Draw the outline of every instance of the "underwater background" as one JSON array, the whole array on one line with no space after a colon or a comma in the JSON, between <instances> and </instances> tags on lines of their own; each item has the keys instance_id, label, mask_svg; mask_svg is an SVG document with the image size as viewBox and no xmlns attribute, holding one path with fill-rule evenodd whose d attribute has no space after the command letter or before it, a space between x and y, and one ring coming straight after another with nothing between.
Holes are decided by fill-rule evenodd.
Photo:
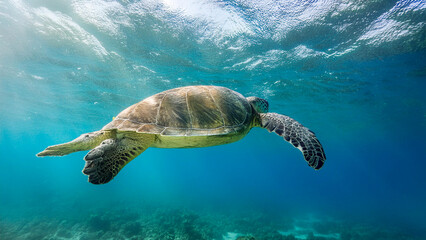
<instances>
[{"instance_id":1,"label":"underwater background","mask_svg":"<svg viewBox=\"0 0 426 240\"><path fill-rule=\"evenodd\" d=\"M219 240L252 239L426 239L426 26L426 1L371 1L285 1L263 0L212 1L204 0L145 0L141 1L65 0L0 1L0 239L214 239ZM123 109L151 95L175 87L200 84L225 86L247 96L257 96L269 100L270 111L288 115L314 131L325 149L327 159L323 168L316 172L306 164L300 152L275 134L256 127L242 140L232 144L198 149L166 149L150 148L125 167L109 184L91 185L82 173L85 151L61 157L38 158L34 155L48 146L69 141L84 133L99 130Z\"/></svg>"}]
</instances>

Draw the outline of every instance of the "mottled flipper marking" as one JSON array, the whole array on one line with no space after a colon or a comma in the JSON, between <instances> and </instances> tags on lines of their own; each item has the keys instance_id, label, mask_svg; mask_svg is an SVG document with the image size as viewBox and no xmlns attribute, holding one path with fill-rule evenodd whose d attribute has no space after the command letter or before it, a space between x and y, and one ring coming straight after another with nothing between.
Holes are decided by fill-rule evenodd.
<instances>
[{"instance_id":1,"label":"mottled flipper marking","mask_svg":"<svg viewBox=\"0 0 426 240\"><path fill-rule=\"evenodd\" d=\"M317 170L322 167L326 158L323 148L321 144L316 137L314 133L293 119L287 116L274 113L260 113L260 120L261 127L265 128L270 132L274 132L289 142L295 147L302 151L305 159L311 167Z\"/></svg>"},{"instance_id":2,"label":"mottled flipper marking","mask_svg":"<svg viewBox=\"0 0 426 240\"><path fill-rule=\"evenodd\" d=\"M141 144L141 142L130 138L121 138L119 139L109 139L105 140L98 146L90 151L85 157L86 164L83 170L84 174L89 176L88 182L95 184L103 184L108 182L113 179L124 166L148 148L151 143L150 141L145 144Z\"/></svg>"}]
</instances>

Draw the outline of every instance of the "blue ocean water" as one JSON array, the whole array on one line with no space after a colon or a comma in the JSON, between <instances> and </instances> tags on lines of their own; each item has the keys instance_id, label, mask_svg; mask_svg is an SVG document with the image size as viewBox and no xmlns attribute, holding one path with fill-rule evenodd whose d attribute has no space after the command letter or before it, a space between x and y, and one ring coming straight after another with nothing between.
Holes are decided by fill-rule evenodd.
<instances>
[{"instance_id":1,"label":"blue ocean water","mask_svg":"<svg viewBox=\"0 0 426 240\"><path fill-rule=\"evenodd\" d=\"M105 1L101 0L43 1L0 0L0 239L323 239L426 239L426 139L426 1L328 1L289 1L255 0L235 1L181 0ZM278 136L260 128L253 129L242 141L226 145L196 149L166 149L150 148L129 164L107 185L91 185L82 173L85 151L61 157L38 158L34 155L48 146L69 141L83 133L99 130L123 109L151 95L175 87L200 84L225 86L247 96L257 96L269 100L270 111L288 115L314 131L325 149L327 160L322 170L314 171L304 162L301 153Z\"/></svg>"}]
</instances>

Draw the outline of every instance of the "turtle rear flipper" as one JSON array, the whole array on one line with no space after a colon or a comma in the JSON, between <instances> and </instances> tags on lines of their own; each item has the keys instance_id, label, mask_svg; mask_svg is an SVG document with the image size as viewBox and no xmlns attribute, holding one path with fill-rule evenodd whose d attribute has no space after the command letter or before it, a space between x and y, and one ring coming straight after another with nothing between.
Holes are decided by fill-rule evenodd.
<instances>
[{"instance_id":1,"label":"turtle rear flipper","mask_svg":"<svg viewBox=\"0 0 426 240\"><path fill-rule=\"evenodd\" d=\"M102 184L107 183L115 177L124 166L148 148L153 143L153 136L145 138L143 142L139 139L134 139L125 137L121 138L111 139L104 140L100 145L90 151L85 157L86 164L82 172L84 174L89 176L88 181L94 184Z\"/></svg>"},{"instance_id":2,"label":"turtle rear flipper","mask_svg":"<svg viewBox=\"0 0 426 240\"><path fill-rule=\"evenodd\" d=\"M305 127L301 124L293 119L287 116L275 113L260 113L260 123L261 127L265 128L270 132L274 132L289 142L295 147L302 151L304 158L308 163L312 167L317 170L321 168L325 162L326 158L323 148L321 144L312 131Z\"/></svg>"},{"instance_id":3,"label":"turtle rear flipper","mask_svg":"<svg viewBox=\"0 0 426 240\"><path fill-rule=\"evenodd\" d=\"M74 152L81 151L89 150L100 144L104 140L112 136L113 133L110 131L95 131L97 132L86 133L81 135L77 138L69 142L61 144L50 146L43 151L35 155L39 157L50 156L62 156L67 155Z\"/></svg>"}]
</instances>

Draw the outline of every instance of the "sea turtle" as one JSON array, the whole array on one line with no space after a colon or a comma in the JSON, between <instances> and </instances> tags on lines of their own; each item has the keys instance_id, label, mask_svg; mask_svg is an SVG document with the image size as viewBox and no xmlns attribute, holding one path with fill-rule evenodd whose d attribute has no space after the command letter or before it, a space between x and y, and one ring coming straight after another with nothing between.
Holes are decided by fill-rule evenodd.
<instances>
[{"instance_id":1,"label":"sea turtle","mask_svg":"<svg viewBox=\"0 0 426 240\"><path fill-rule=\"evenodd\" d=\"M268 101L257 97L244 97L239 93L224 87L214 86L188 86L168 90L149 97L127 108L99 131L83 134L71 142L47 147L44 151L40 152L36 156L61 156L79 151L90 150L84 158L86 162L83 173L89 176L88 181L94 184L104 184L114 178L123 167L149 147L166 148L189 148L213 146L235 142L241 139L254 127L262 127L281 136L295 147L302 151L305 159L311 167L317 170L322 167L326 158L322 146L313 132L290 117L274 113L268 113Z\"/></svg>"}]
</instances>

